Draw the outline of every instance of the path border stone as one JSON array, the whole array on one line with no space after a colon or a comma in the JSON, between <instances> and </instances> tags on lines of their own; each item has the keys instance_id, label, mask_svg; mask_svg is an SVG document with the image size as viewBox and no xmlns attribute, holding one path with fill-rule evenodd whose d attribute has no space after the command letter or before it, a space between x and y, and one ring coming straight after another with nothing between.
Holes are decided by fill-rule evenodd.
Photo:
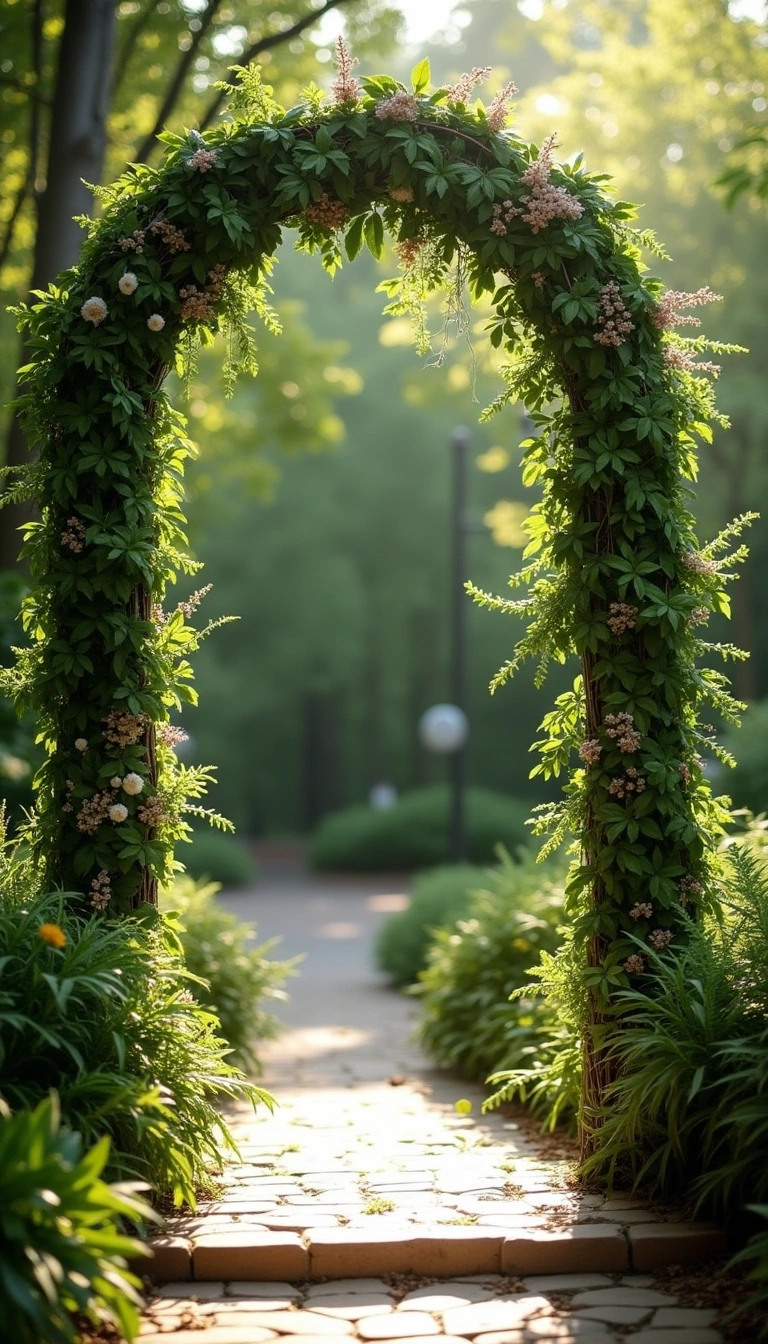
<instances>
[{"instance_id":1,"label":"path border stone","mask_svg":"<svg viewBox=\"0 0 768 1344\"><path fill-rule=\"evenodd\" d=\"M576 1224L556 1231L530 1231L444 1226L385 1229L319 1228L299 1234L233 1224L229 1229L220 1227L183 1237L170 1233L150 1240L151 1259L134 1262L134 1267L153 1281L200 1282L225 1279L246 1282L357 1278L407 1271L444 1278L480 1274L546 1275L580 1273L644 1272L672 1264L693 1265L716 1259L728 1250L724 1230L714 1225L679 1222L624 1225L613 1223Z\"/></svg>"}]
</instances>

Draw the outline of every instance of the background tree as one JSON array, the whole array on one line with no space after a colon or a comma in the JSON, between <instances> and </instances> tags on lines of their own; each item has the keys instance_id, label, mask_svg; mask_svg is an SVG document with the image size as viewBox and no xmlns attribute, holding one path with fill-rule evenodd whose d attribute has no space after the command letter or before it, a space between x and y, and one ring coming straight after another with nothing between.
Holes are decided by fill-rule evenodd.
<instances>
[{"instance_id":1,"label":"background tree","mask_svg":"<svg viewBox=\"0 0 768 1344\"><path fill-rule=\"evenodd\" d=\"M207 126L218 116L225 94L214 85L230 79L229 66L258 59L280 86L280 93L289 103L316 68L315 46L303 38L327 14L344 6L350 30L362 51L394 34L398 15L380 0L244 0L229 6L218 0L146 0L117 4L112 0L69 0L45 10L41 0L20 0L6 7L1 31L5 56L0 68L3 90L0 130L7 166L0 189L0 283L20 298L26 288L41 289L76 261L82 236L74 217L90 213L93 197L87 184L110 180L127 160L144 161L154 153L158 134L168 122ZM26 513L20 506L7 506L0 516L0 567L14 564L18 550L18 528ZM10 467L25 461L26 445L17 419L9 418L5 458ZM23 350L11 367L25 362Z\"/></svg>"}]
</instances>

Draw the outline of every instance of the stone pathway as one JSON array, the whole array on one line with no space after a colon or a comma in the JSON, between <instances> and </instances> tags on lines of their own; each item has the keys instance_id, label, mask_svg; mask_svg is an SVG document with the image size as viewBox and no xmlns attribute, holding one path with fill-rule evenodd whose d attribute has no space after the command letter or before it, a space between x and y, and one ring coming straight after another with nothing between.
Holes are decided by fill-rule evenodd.
<instances>
[{"instance_id":1,"label":"stone pathway","mask_svg":"<svg viewBox=\"0 0 768 1344\"><path fill-rule=\"evenodd\" d=\"M306 954L302 977L292 982L283 1035L264 1049L265 1083L281 1102L274 1116L237 1110L232 1116L244 1161L228 1169L221 1197L173 1223L155 1244L154 1279L160 1284L142 1327L148 1343L171 1330L176 1344L199 1341L204 1327L206 1344L253 1344L282 1335L367 1341L446 1339L506 1344L543 1340L610 1341L630 1333L635 1344L719 1344L710 1311L687 1310L652 1286L651 1271L670 1263L697 1263L722 1253L719 1229L682 1223L673 1211L653 1210L628 1197L585 1194L567 1187L568 1164L543 1159L540 1148L503 1115L480 1116L482 1090L435 1074L410 1040L414 1002L389 990L372 969L371 946L376 926L404 897L380 884L315 884L289 874L226 902L240 917L258 920L260 938L284 932L282 952ZM458 1096L473 1101L472 1116L456 1115Z\"/></svg>"}]
</instances>

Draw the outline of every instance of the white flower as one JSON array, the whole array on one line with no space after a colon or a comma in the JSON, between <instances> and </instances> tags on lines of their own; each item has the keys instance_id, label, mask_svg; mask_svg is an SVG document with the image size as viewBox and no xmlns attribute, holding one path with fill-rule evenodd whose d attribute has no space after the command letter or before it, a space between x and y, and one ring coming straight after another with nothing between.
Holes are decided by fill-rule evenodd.
<instances>
[{"instance_id":1,"label":"white flower","mask_svg":"<svg viewBox=\"0 0 768 1344\"><path fill-rule=\"evenodd\" d=\"M94 326L98 326L108 316L108 309L105 301L101 298L96 296L92 296L85 301L80 309L81 315L86 321L91 322Z\"/></svg>"},{"instance_id":2,"label":"white flower","mask_svg":"<svg viewBox=\"0 0 768 1344\"><path fill-rule=\"evenodd\" d=\"M118 789L122 786L123 782L122 778L117 775L111 778L110 784L113 789Z\"/></svg>"},{"instance_id":3,"label":"white flower","mask_svg":"<svg viewBox=\"0 0 768 1344\"><path fill-rule=\"evenodd\" d=\"M138 286L138 279L134 272L126 271L120 278L118 282L119 289L122 294L127 295L134 293Z\"/></svg>"},{"instance_id":4,"label":"white flower","mask_svg":"<svg viewBox=\"0 0 768 1344\"><path fill-rule=\"evenodd\" d=\"M126 806L120 803L109 806L108 815L111 821L118 823L124 822L128 816L128 810Z\"/></svg>"},{"instance_id":5,"label":"white flower","mask_svg":"<svg viewBox=\"0 0 768 1344\"><path fill-rule=\"evenodd\" d=\"M122 780L122 787L124 791L130 795L138 795L143 790L144 784L143 778L137 773L131 772Z\"/></svg>"},{"instance_id":6,"label":"white flower","mask_svg":"<svg viewBox=\"0 0 768 1344\"><path fill-rule=\"evenodd\" d=\"M85 752L88 746L88 742L86 738L82 737L78 737L74 743L75 749L81 752Z\"/></svg>"},{"instance_id":7,"label":"white flower","mask_svg":"<svg viewBox=\"0 0 768 1344\"><path fill-rule=\"evenodd\" d=\"M150 316L147 320L147 326L151 332L159 332L165 327L165 319L160 314L156 313Z\"/></svg>"}]
</instances>

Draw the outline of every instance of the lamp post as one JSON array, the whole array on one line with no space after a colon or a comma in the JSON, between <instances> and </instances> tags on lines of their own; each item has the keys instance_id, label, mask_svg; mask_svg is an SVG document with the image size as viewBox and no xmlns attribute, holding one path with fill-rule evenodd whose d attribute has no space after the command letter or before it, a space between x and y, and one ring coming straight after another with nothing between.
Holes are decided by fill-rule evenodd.
<instances>
[{"instance_id":1,"label":"lamp post","mask_svg":"<svg viewBox=\"0 0 768 1344\"><path fill-rule=\"evenodd\" d=\"M424 745L433 752L450 756L449 858L455 863L466 859L465 787L466 783L466 746L468 735L466 669L466 597L464 589L466 578L466 537L469 532L478 530L467 517L469 430L459 425L451 435L452 461L451 553L450 609L451 613L450 684L452 703L434 705L423 714L419 722L419 735Z\"/></svg>"},{"instance_id":2,"label":"lamp post","mask_svg":"<svg viewBox=\"0 0 768 1344\"><path fill-rule=\"evenodd\" d=\"M466 664L466 595L464 589L466 578L466 537L468 529L467 509L469 430L459 425L450 437L453 454L452 526L451 599L451 694L453 703L463 715L466 723L467 679ZM450 764L451 780L451 799L449 829L450 857L453 862L460 862L466 858L465 788L466 782L466 744L467 732L465 727L463 739L453 752Z\"/></svg>"}]
</instances>

